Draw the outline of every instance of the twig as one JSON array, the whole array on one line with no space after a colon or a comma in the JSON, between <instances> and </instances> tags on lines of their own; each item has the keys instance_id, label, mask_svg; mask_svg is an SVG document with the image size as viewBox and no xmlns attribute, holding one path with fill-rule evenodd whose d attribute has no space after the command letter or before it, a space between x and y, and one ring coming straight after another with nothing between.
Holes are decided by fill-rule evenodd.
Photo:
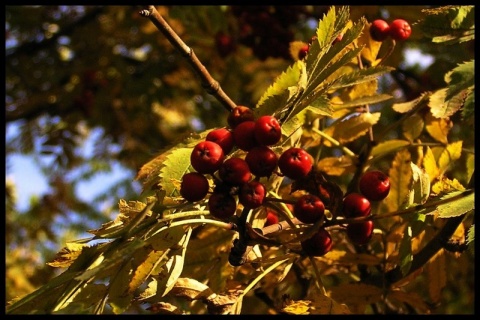
<instances>
[{"instance_id":1,"label":"twig","mask_svg":"<svg viewBox=\"0 0 480 320\"><path fill-rule=\"evenodd\" d=\"M145 10L140 11L140 15L149 18L152 22L166 37L173 46L184 56L200 79L202 87L210 94L214 96L228 111L230 111L237 106L222 89L218 82L213 78L205 67L200 61L192 49L186 45L183 41L163 18L153 5L149 5Z\"/></svg>"}]
</instances>

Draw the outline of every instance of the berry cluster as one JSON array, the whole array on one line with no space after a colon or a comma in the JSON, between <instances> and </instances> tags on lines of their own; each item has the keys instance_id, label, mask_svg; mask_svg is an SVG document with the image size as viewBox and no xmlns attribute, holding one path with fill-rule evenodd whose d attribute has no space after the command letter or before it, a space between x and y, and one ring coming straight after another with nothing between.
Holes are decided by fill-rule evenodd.
<instances>
[{"instance_id":1,"label":"berry cluster","mask_svg":"<svg viewBox=\"0 0 480 320\"><path fill-rule=\"evenodd\" d=\"M282 136L281 126L279 122L274 116L266 115L255 118L253 111L245 106L236 106L227 117L228 127L215 129L209 132L204 141L199 142L193 149L190 158L190 162L195 172L190 172L183 175L180 190L181 197L192 202L203 200L209 192L209 184L206 175L211 175L216 184L208 200L208 205L210 212L214 217L225 220L231 217L236 213L237 201L246 208L253 209L260 207L265 202L266 190L265 186L259 179L263 177L270 177L273 173L280 174L276 169L280 169L282 175L294 180L306 176L313 167L313 159L304 149L291 147L278 156L272 147L280 141ZM231 156L232 151L235 147L245 152L245 157Z\"/></svg>"},{"instance_id":2,"label":"berry cluster","mask_svg":"<svg viewBox=\"0 0 480 320\"><path fill-rule=\"evenodd\" d=\"M341 214L346 218L367 217L371 212L371 201L380 201L386 198L390 190L390 178L381 171L375 170L367 172L360 178L359 185L360 193L354 192L345 196L342 202ZM320 199L311 195L307 195L300 198L294 206L294 215L301 221L307 223L314 223L323 218L324 212L324 206ZM332 250L333 242L330 234L325 228L321 228L311 237L301 242L301 245L306 254L313 256L322 256ZM351 242L357 245L363 245L368 243L373 234L374 224L372 220L356 223L351 223L346 226L346 233Z\"/></svg>"},{"instance_id":3,"label":"berry cluster","mask_svg":"<svg viewBox=\"0 0 480 320\"><path fill-rule=\"evenodd\" d=\"M381 42L390 37L395 40L399 41L403 41L409 38L411 34L412 30L410 24L405 20L401 19L397 19L389 23L382 19L377 19L372 22L370 29L370 35L373 40Z\"/></svg>"}]
</instances>

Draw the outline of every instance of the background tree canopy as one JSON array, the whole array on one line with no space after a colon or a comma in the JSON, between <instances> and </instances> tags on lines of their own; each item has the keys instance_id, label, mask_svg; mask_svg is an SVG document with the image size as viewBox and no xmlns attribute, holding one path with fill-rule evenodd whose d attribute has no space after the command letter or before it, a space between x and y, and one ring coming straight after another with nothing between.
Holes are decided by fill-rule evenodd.
<instances>
[{"instance_id":1,"label":"background tree canopy","mask_svg":"<svg viewBox=\"0 0 480 320\"><path fill-rule=\"evenodd\" d=\"M140 6L6 6L6 128L15 128L15 134L6 139L6 175L11 171L10 155L21 154L32 156L48 179L49 191L39 197L32 198L26 210L17 210L15 183L6 179L6 301L28 294L56 275L57 270L46 265L67 240L75 238L115 217L119 199L145 199L134 179L139 169L163 150L188 134L209 128L225 126L227 109L203 88L188 62L150 21L139 15ZM229 97L239 105L253 106L277 76L297 59L299 46L311 39L318 21L328 10L327 6L158 6L159 11L183 40L191 48ZM459 63L474 59L474 40L448 46L440 46L422 37L414 23L421 15L422 6L351 6L351 20L364 16L369 21L379 18L401 17L412 22L413 34L407 43L400 42L384 64L397 67L395 71L381 79L383 90L394 94L395 100L385 104L411 100L426 92L445 86L444 75ZM450 271L445 297L450 303L437 308L438 313L473 313L473 257L466 255L466 264L456 264ZM114 186L106 186L103 194L90 201L82 200L78 193L78 184L102 173L109 173L114 165L121 165L129 176ZM463 148L474 150L473 115L465 121L471 126L458 126L460 116L458 112L446 125L451 127L451 140L464 140ZM398 113L385 111L379 125L384 127L397 119ZM87 154L82 149L87 139L93 139L93 150ZM417 52L418 61L408 64L408 53ZM468 183L464 167L453 168ZM433 59L429 66L421 60L427 54ZM353 151L361 146L351 145Z\"/></svg>"}]
</instances>

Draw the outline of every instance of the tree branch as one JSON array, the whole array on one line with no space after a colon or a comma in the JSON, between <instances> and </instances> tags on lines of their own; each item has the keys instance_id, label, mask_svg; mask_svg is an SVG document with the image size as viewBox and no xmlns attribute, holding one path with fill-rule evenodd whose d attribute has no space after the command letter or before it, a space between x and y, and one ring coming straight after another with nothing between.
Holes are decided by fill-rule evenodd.
<instances>
[{"instance_id":1,"label":"tree branch","mask_svg":"<svg viewBox=\"0 0 480 320\"><path fill-rule=\"evenodd\" d=\"M183 41L163 18L153 5L149 5L146 9L141 11L140 14L145 17L148 17L152 22L166 37L169 41L187 60L199 78L200 78L202 87L210 94L214 96L228 111L230 111L237 106L223 90L217 81L213 78L205 67L200 61L192 49L186 45Z\"/></svg>"}]
</instances>

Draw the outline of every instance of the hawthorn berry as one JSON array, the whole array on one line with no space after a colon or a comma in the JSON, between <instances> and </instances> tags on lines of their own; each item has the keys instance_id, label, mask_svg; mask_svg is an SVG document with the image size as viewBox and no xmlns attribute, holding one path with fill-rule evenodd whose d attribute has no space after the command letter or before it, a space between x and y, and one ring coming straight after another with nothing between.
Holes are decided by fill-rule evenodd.
<instances>
[{"instance_id":1,"label":"hawthorn berry","mask_svg":"<svg viewBox=\"0 0 480 320\"><path fill-rule=\"evenodd\" d=\"M382 19L378 19L373 21L369 29L371 37L374 40L380 42L384 41L390 34L390 27L388 23L384 20Z\"/></svg>"},{"instance_id":2,"label":"hawthorn berry","mask_svg":"<svg viewBox=\"0 0 480 320\"><path fill-rule=\"evenodd\" d=\"M293 213L301 222L306 223L314 223L318 221L324 217L325 209L324 203L320 199L320 198L314 195L310 194L306 194L299 198L294 205L293 209Z\"/></svg>"},{"instance_id":3,"label":"hawthorn berry","mask_svg":"<svg viewBox=\"0 0 480 320\"><path fill-rule=\"evenodd\" d=\"M373 233L374 225L373 221L369 220L369 221L348 224L346 228L346 232L349 239L355 244L359 245L363 245L369 242L371 238Z\"/></svg>"},{"instance_id":4,"label":"hawthorn berry","mask_svg":"<svg viewBox=\"0 0 480 320\"><path fill-rule=\"evenodd\" d=\"M233 149L234 145L233 135L232 131L226 128L218 128L209 132L206 136L205 140L214 142L218 144L222 147L224 154L225 155L229 154L232 149Z\"/></svg>"},{"instance_id":5,"label":"hawthorn berry","mask_svg":"<svg viewBox=\"0 0 480 320\"><path fill-rule=\"evenodd\" d=\"M246 155L245 159L250 169L251 173L258 177L267 177L271 175L277 166L278 158L276 154L273 150L266 146L258 146L251 149Z\"/></svg>"},{"instance_id":6,"label":"hawthorn berry","mask_svg":"<svg viewBox=\"0 0 480 320\"><path fill-rule=\"evenodd\" d=\"M208 208L211 214L215 217L222 220L226 220L234 215L236 211L237 204L235 198L231 194L223 192L218 192L214 191L210 196L208 202Z\"/></svg>"},{"instance_id":7,"label":"hawthorn berry","mask_svg":"<svg viewBox=\"0 0 480 320\"><path fill-rule=\"evenodd\" d=\"M268 146L273 145L280 141L281 137L281 127L279 121L273 116L269 115L265 115L258 118L255 122L255 138L258 144Z\"/></svg>"},{"instance_id":8,"label":"hawthorn berry","mask_svg":"<svg viewBox=\"0 0 480 320\"><path fill-rule=\"evenodd\" d=\"M219 31L215 36L215 44L217 49L219 53L222 57L226 57L236 49L236 45L235 41L233 37L221 31Z\"/></svg>"},{"instance_id":9,"label":"hawthorn berry","mask_svg":"<svg viewBox=\"0 0 480 320\"><path fill-rule=\"evenodd\" d=\"M208 180L203 174L196 172L190 172L183 175L180 188L180 195L188 201L193 202L198 201L204 199L207 194L209 189L209 185Z\"/></svg>"},{"instance_id":10,"label":"hawthorn berry","mask_svg":"<svg viewBox=\"0 0 480 320\"><path fill-rule=\"evenodd\" d=\"M320 228L313 236L301 242L301 246L305 253L309 256L322 256L329 252L332 249L333 243L331 236L329 232L323 228Z\"/></svg>"},{"instance_id":11,"label":"hawthorn berry","mask_svg":"<svg viewBox=\"0 0 480 320\"><path fill-rule=\"evenodd\" d=\"M201 141L193 149L190 157L190 161L193 168L198 172L202 174L209 174L213 173L219 169L223 162L225 157L223 150L220 145L214 142L210 141Z\"/></svg>"},{"instance_id":12,"label":"hawthorn berry","mask_svg":"<svg viewBox=\"0 0 480 320\"><path fill-rule=\"evenodd\" d=\"M347 218L351 218L367 216L371 213L371 204L369 200L361 194L357 193L350 193L344 197L343 202L343 206L342 211L343 215Z\"/></svg>"},{"instance_id":13,"label":"hawthorn berry","mask_svg":"<svg viewBox=\"0 0 480 320\"><path fill-rule=\"evenodd\" d=\"M255 138L255 128L256 124L255 121L244 121L236 126L233 130L233 136L235 145L240 149L244 151L248 151L258 145L258 144Z\"/></svg>"},{"instance_id":14,"label":"hawthorn berry","mask_svg":"<svg viewBox=\"0 0 480 320\"><path fill-rule=\"evenodd\" d=\"M359 181L359 189L362 194L370 201L380 201L384 199L388 196L390 189L390 180L388 176L384 173L375 169L374 171L369 171L363 174Z\"/></svg>"},{"instance_id":15,"label":"hawthorn berry","mask_svg":"<svg viewBox=\"0 0 480 320\"><path fill-rule=\"evenodd\" d=\"M220 167L218 173L221 180L229 184L234 185L240 185L245 183L249 181L251 177L251 173L249 167L247 163L244 159L236 157L232 157L224 161Z\"/></svg>"},{"instance_id":16,"label":"hawthorn berry","mask_svg":"<svg viewBox=\"0 0 480 320\"><path fill-rule=\"evenodd\" d=\"M311 170L313 166L313 160L310 154L304 149L295 147L290 147L292 148L288 149L281 154L278 161L278 165L282 173L289 178L293 180L296 180L306 176Z\"/></svg>"},{"instance_id":17,"label":"hawthorn berry","mask_svg":"<svg viewBox=\"0 0 480 320\"><path fill-rule=\"evenodd\" d=\"M264 226L268 226L271 225L276 224L280 221L279 220L277 213L271 210L267 210L267 214L266 219Z\"/></svg>"},{"instance_id":18,"label":"hawthorn berry","mask_svg":"<svg viewBox=\"0 0 480 320\"><path fill-rule=\"evenodd\" d=\"M237 125L245 121L254 121L254 115L253 110L245 106L238 106L234 108L233 108L229 114L227 118L227 123L229 124L230 128L234 129Z\"/></svg>"},{"instance_id":19,"label":"hawthorn berry","mask_svg":"<svg viewBox=\"0 0 480 320\"><path fill-rule=\"evenodd\" d=\"M389 26L390 31L389 32L392 39L399 41L403 41L409 38L411 34L412 30L410 25L406 20L402 19L397 19L393 21L392 21Z\"/></svg>"},{"instance_id":20,"label":"hawthorn berry","mask_svg":"<svg viewBox=\"0 0 480 320\"><path fill-rule=\"evenodd\" d=\"M258 181L253 180L249 182L244 184L240 188L238 198L239 196L239 202L246 208L250 209L254 209L262 205L264 201L266 193L266 189L264 185Z\"/></svg>"},{"instance_id":21,"label":"hawthorn berry","mask_svg":"<svg viewBox=\"0 0 480 320\"><path fill-rule=\"evenodd\" d=\"M305 58L308 53L309 49L309 45L307 44L305 44L301 47L300 48L298 54L298 59L301 60Z\"/></svg>"}]
</instances>

